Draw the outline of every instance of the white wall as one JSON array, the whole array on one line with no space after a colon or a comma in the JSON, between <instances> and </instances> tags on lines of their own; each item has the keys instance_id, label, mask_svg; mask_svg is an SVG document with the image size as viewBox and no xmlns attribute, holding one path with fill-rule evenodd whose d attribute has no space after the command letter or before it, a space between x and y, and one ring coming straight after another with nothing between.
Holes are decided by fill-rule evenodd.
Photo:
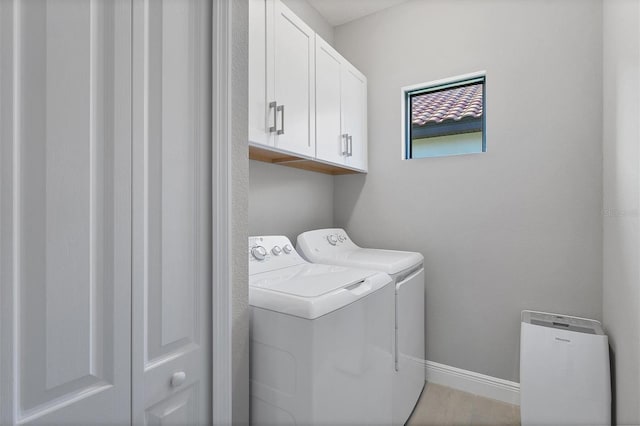
<instances>
[{"instance_id":1,"label":"white wall","mask_svg":"<svg viewBox=\"0 0 640 426\"><path fill-rule=\"evenodd\" d=\"M427 359L509 380L519 380L519 318L521 309L538 309L601 319L602 303L602 125L602 2L597 0L457 0L412 1L336 28L335 47L368 77L369 175L335 177L335 220L361 245L420 251L426 256L426 321ZM481 70L487 71L487 153L472 155L401 161L400 87Z\"/></svg>"},{"instance_id":2,"label":"white wall","mask_svg":"<svg viewBox=\"0 0 640 426\"><path fill-rule=\"evenodd\" d=\"M333 226L333 176L250 160L249 199L249 235L287 235L294 243L298 233L315 228ZM284 0L285 4L328 42L333 44L333 27L305 0Z\"/></svg>"},{"instance_id":3,"label":"white wall","mask_svg":"<svg viewBox=\"0 0 640 426\"><path fill-rule=\"evenodd\" d=\"M318 34L332 46L334 42L334 27L326 21L326 19L312 6L305 0L283 0L284 4L288 7Z\"/></svg>"},{"instance_id":4,"label":"white wall","mask_svg":"<svg viewBox=\"0 0 640 426\"><path fill-rule=\"evenodd\" d=\"M333 176L255 161L251 161L250 167L249 206L249 235L287 235L295 245L297 234L311 229L333 227Z\"/></svg>"},{"instance_id":5,"label":"white wall","mask_svg":"<svg viewBox=\"0 0 640 426\"><path fill-rule=\"evenodd\" d=\"M617 414L618 424L640 424L640 216L639 208L640 186L640 4L637 0L605 0L603 26L604 34L604 142L603 146L604 162L604 235L603 308L604 324L609 335L612 351L615 355Z\"/></svg>"}]
</instances>

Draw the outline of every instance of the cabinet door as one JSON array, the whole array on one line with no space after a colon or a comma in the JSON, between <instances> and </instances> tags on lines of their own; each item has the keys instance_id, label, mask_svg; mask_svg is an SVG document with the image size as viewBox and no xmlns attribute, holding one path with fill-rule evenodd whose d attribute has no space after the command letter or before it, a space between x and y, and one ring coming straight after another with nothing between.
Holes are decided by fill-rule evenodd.
<instances>
[{"instance_id":1,"label":"cabinet door","mask_svg":"<svg viewBox=\"0 0 640 426\"><path fill-rule=\"evenodd\" d=\"M131 224L130 207L131 97L131 4L122 0L74 0L18 1L4 0L0 2L0 195L0 416L0 424L129 424L131 420L130 396L131 314Z\"/></svg>"},{"instance_id":2,"label":"cabinet door","mask_svg":"<svg viewBox=\"0 0 640 426\"><path fill-rule=\"evenodd\" d=\"M342 112L343 132L348 134L350 139L349 154L347 158L347 165L357 169L367 171L367 165L367 83L366 78L359 71L349 64L345 62L342 72Z\"/></svg>"},{"instance_id":3,"label":"cabinet door","mask_svg":"<svg viewBox=\"0 0 640 426\"><path fill-rule=\"evenodd\" d=\"M347 137L341 130L341 83L342 57L321 38L316 35L316 157L321 160L344 165L347 152Z\"/></svg>"},{"instance_id":4,"label":"cabinet door","mask_svg":"<svg viewBox=\"0 0 640 426\"><path fill-rule=\"evenodd\" d=\"M267 6L269 5L270 16L269 23L273 26L273 9L272 0L249 0L249 40L248 47L249 51L248 88L248 102L249 140L252 144L274 145L275 127L275 108L270 108L267 98L267 61L266 57L267 49Z\"/></svg>"},{"instance_id":5,"label":"cabinet door","mask_svg":"<svg viewBox=\"0 0 640 426\"><path fill-rule=\"evenodd\" d=\"M211 74L211 2L207 0L134 0L133 127L133 313L133 424L211 424L210 375L211 289L211 232L209 224L211 211L211 89L209 81Z\"/></svg>"},{"instance_id":6,"label":"cabinet door","mask_svg":"<svg viewBox=\"0 0 640 426\"><path fill-rule=\"evenodd\" d=\"M274 15L272 27L267 20L267 31L273 39L270 43L272 47L271 52L267 49L267 70L268 100L276 102L278 106L277 117L277 133L275 137L275 147L309 157L315 157L315 73L314 32L279 0L274 0ZM269 90L270 79L272 79L273 89Z\"/></svg>"}]
</instances>

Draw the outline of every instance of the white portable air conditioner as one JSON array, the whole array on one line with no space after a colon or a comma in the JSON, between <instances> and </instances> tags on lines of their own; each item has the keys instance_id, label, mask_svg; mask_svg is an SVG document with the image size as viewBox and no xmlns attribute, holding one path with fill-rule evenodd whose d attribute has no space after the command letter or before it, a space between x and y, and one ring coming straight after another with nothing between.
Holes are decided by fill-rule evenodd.
<instances>
[{"instance_id":1,"label":"white portable air conditioner","mask_svg":"<svg viewBox=\"0 0 640 426\"><path fill-rule=\"evenodd\" d=\"M608 339L598 321L568 316L523 310L521 318L520 386L521 402L521 422L522 426L557 425L611 425L611 389Z\"/></svg>"}]
</instances>

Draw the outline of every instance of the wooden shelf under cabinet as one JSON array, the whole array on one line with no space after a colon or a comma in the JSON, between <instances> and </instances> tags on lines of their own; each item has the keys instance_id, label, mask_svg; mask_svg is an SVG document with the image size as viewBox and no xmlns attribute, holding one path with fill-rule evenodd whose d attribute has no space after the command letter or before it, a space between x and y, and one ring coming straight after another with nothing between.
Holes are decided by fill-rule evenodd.
<instances>
[{"instance_id":1,"label":"wooden shelf under cabinet","mask_svg":"<svg viewBox=\"0 0 640 426\"><path fill-rule=\"evenodd\" d=\"M322 162L317 160L300 157L285 153L258 147L253 145L249 145L249 159L264 162L311 171L332 175L361 174L365 172Z\"/></svg>"}]
</instances>

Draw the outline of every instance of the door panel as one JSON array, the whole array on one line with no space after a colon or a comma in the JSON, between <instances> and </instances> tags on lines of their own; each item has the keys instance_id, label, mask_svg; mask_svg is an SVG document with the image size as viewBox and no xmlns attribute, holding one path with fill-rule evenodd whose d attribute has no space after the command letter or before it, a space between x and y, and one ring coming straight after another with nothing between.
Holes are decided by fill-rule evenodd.
<instances>
[{"instance_id":1,"label":"door panel","mask_svg":"<svg viewBox=\"0 0 640 426\"><path fill-rule=\"evenodd\" d=\"M149 62L147 115L149 137L146 149L148 202L147 211L148 227L147 282L147 322L155 326L148 328L148 360L152 361L194 342L197 311L193 290L195 282L195 216L197 207L195 194L198 165L196 159L196 103L189 100L194 99L195 61L189 58L189 49L193 47L189 13L193 11L176 0L149 3L149 33L148 58Z\"/></svg>"},{"instance_id":2,"label":"door panel","mask_svg":"<svg viewBox=\"0 0 640 426\"><path fill-rule=\"evenodd\" d=\"M345 163L346 141L341 132L341 56L320 38L316 36L316 155L318 159L338 163Z\"/></svg>"},{"instance_id":3,"label":"door panel","mask_svg":"<svg viewBox=\"0 0 640 426\"><path fill-rule=\"evenodd\" d=\"M284 111L278 112L277 125L278 130L284 130L284 133L276 136L275 147L311 157L315 156L315 75L314 32L301 20L290 11L280 0L275 0L275 16L273 25L274 87L274 95L267 97L276 101L279 106L284 106Z\"/></svg>"},{"instance_id":4,"label":"door panel","mask_svg":"<svg viewBox=\"0 0 640 426\"><path fill-rule=\"evenodd\" d=\"M52 0L54 1L2 2L1 27L11 28L12 48L2 62L2 98L12 98L11 108L3 108L1 122L11 126L13 133L2 138L1 155L11 174L3 171L2 194L2 322L11 326L2 328L2 382L16 380L14 389L4 387L0 423L46 423L85 424L93 422L125 423L130 421L130 164L130 97L131 13L126 1L104 1Z\"/></svg>"},{"instance_id":5,"label":"door panel","mask_svg":"<svg viewBox=\"0 0 640 426\"><path fill-rule=\"evenodd\" d=\"M210 69L211 9L208 0L135 0L134 5L134 160L133 309L134 313L133 374L133 423L168 424L203 424L210 422L210 357L208 329L210 322L210 229L209 225L211 184L210 139ZM177 383L172 381L175 373L184 373L185 379Z\"/></svg>"},{"instance_id":6,"label":"door panel","mask_svg":"<svg viewBox=\"0 0 640 426\"><path fill-rule=\"evenodd\" d=\"M196 405L197 407L198 394L197 387L189 387L152 407L147 412L146 419L147 425L171 425L182 426L190 424L193 418L197 418Z\"/></svg>"}]
</instances>

